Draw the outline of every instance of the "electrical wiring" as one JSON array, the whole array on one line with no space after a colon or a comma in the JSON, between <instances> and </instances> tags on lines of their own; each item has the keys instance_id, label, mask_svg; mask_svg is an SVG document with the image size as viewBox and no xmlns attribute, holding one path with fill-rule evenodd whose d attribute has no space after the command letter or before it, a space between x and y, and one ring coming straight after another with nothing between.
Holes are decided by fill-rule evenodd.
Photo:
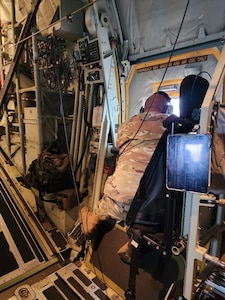
<instances>
[{"instance_id":1,"label":"electrical wiring","mask_svg":"<svg viewBox=\"0 0 225 300\"><path fill-rule=\"evenodd\" d=\"M77 13L78 13L83 10L91 6L95 3L99 1L100 0L96 0L94 1L93 1L72 12L69 16L67 15L59 19L53 23L47 26L41 30L38 30L32 33L32 35L30 35L23 39L19 39L15 44L9 47L9 49L12 48L17 47L19 44L24 42L28 40L34 35L34 36L42 33L46 31L51 28L54 28L54 26L63 21L68 21L68 18L70 18Z\"/></svg>"},{"instance_id":2,"label":"electrical wiring","mask_svg":"<svg viewBox=\"0 0 225 300\"><path fill-rule=\"evenodd\" d=\"M69 143L67 134L66 123L65 113L63 103L63 93L61 87L59 75L58 65L56 63L55 65L56 76L58 87L59 98L60 104L60 112L62 119L64 131L65 140L66 144L67 153L69 153ZM75 175L73 171L72 162L70 155L69 156L69 161L72 178L73 184L74 186L77 199L79 206L80 202L79 199L80 199L79 195L78 188L75 178Z\"/></svg>"},{"instance_id":3,"label":"electrical wiring","mask_svg":"<svg viewBox=\"0 0 225 300\"><path fill-rule=\"evenodd\" d=\"M120 156L126 151L130 144L135 138L140 130L147 116L149 111L150 111L151 107L152 106L159 91L161 87L165 77L168 69L176 47L178 39L180 35L181 30L183 25L186 14L189 6L190 0L188 0L185 8L181 23L179 27L179 28L174 44L168 60L168 62L164 72L162 78L158 87L158 89L153 99L152 103L149 107L147 112L146 113L146 114L138 128L132 139L130 139L126 146L123 150L119 155Z\"/></svg>"},{"instance_id":4,"label":"electrical wiring","mask_svg":"<svg viewBox=\"0 0 225 300\"><path fill-rule=\"evenodd\" d=\"M196 75L191 88L191 93L190 91L191 98L190 99L192 103L192 101L194 88L196 83L196 81L200 75L204 73L208 74L208 75L211 79L211 75L207 72L205 71L201 71L203 72L200 72Z\"/></svg>"}]
</instances>

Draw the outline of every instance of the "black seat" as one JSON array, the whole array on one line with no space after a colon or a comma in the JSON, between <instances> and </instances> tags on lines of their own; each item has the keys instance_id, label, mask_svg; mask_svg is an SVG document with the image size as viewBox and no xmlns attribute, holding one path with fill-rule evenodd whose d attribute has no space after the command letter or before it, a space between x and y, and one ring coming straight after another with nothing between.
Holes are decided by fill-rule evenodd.
<instances>
[{"instance_id":1,"label":"black seat","mask_svg":"<svg viewBox=\"0 0 225 300\"><path fill-rule=\"evenodd\" d=\"M161 251L165 255L170 255L170 250L176 236L175 231L176 214L181 210L182 204L182 193L170 191L166 188L166 153L167 137L170 131L166 129L157 146L152 158L147 167L142 178L141 179L139 187L132 202L130 209L127 215L126 222L129 225L129 234L137 234L143 238L150 245ZM175 203L177 204L175 208Z\"/></svg>"}]
</instances>

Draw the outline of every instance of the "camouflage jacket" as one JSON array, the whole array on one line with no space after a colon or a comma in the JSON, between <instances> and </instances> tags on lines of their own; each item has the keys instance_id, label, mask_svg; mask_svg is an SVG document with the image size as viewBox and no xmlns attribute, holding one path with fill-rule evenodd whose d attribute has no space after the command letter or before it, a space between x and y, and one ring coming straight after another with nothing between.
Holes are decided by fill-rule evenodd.
<instances>
[{"instance_id":1,"label":"camouflage jacket","mask_svg":"<svg viewBox=\"0 0 225 300\"><path fill-rule=\"evenodd\" d=\"M169 116L165 114L149 112L150 113L144 113L133 116L130 120L121 124L118 131L117 144L119 151L119 157L117 161L116 168L113 174L107 178L104 189L104 195L117 202L121 203L130 204L135 194L142 176L148 163L150 160L158 142L164 131L163 121Z\"/></svg>"}]
</instances>

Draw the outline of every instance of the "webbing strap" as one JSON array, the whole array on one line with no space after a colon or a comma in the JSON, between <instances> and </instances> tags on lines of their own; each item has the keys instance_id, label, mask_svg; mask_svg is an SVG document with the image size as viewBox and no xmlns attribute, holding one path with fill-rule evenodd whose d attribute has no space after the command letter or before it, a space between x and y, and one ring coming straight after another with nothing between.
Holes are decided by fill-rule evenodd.
<instances>
[{"instance_id":1,"label":"webbing strap","mask_svg":"<svg viewBox=\"0 0 225 300\"><path fill-rule=\"evenodd\" d=\"M141 234L139 230L138 232L134 233L133 238L131 242L131 261L130 268L129 279L128 288L125 293L126 300L135 300L136 288L136 277L138 270L138 260L140 248L140 238Z\"/></svg>"}]
</instances>

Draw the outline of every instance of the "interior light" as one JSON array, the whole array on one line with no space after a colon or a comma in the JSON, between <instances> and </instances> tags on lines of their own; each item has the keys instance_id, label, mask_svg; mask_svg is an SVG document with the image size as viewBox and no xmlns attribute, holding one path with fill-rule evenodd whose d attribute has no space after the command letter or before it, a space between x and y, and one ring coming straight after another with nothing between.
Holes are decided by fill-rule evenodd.
<instances>
[{"instance_id":1,"label":"interior light","mask_svg":"<svg viewBox=\"0 0 225 300\"><path fill-rule=\"evenodd\" d=\"M159 91L169 92L173 92L178 91L179 87L179 85L177 84L172 84L174 85L170 85L160 86Z\"/></svg>"}]
</instances>

